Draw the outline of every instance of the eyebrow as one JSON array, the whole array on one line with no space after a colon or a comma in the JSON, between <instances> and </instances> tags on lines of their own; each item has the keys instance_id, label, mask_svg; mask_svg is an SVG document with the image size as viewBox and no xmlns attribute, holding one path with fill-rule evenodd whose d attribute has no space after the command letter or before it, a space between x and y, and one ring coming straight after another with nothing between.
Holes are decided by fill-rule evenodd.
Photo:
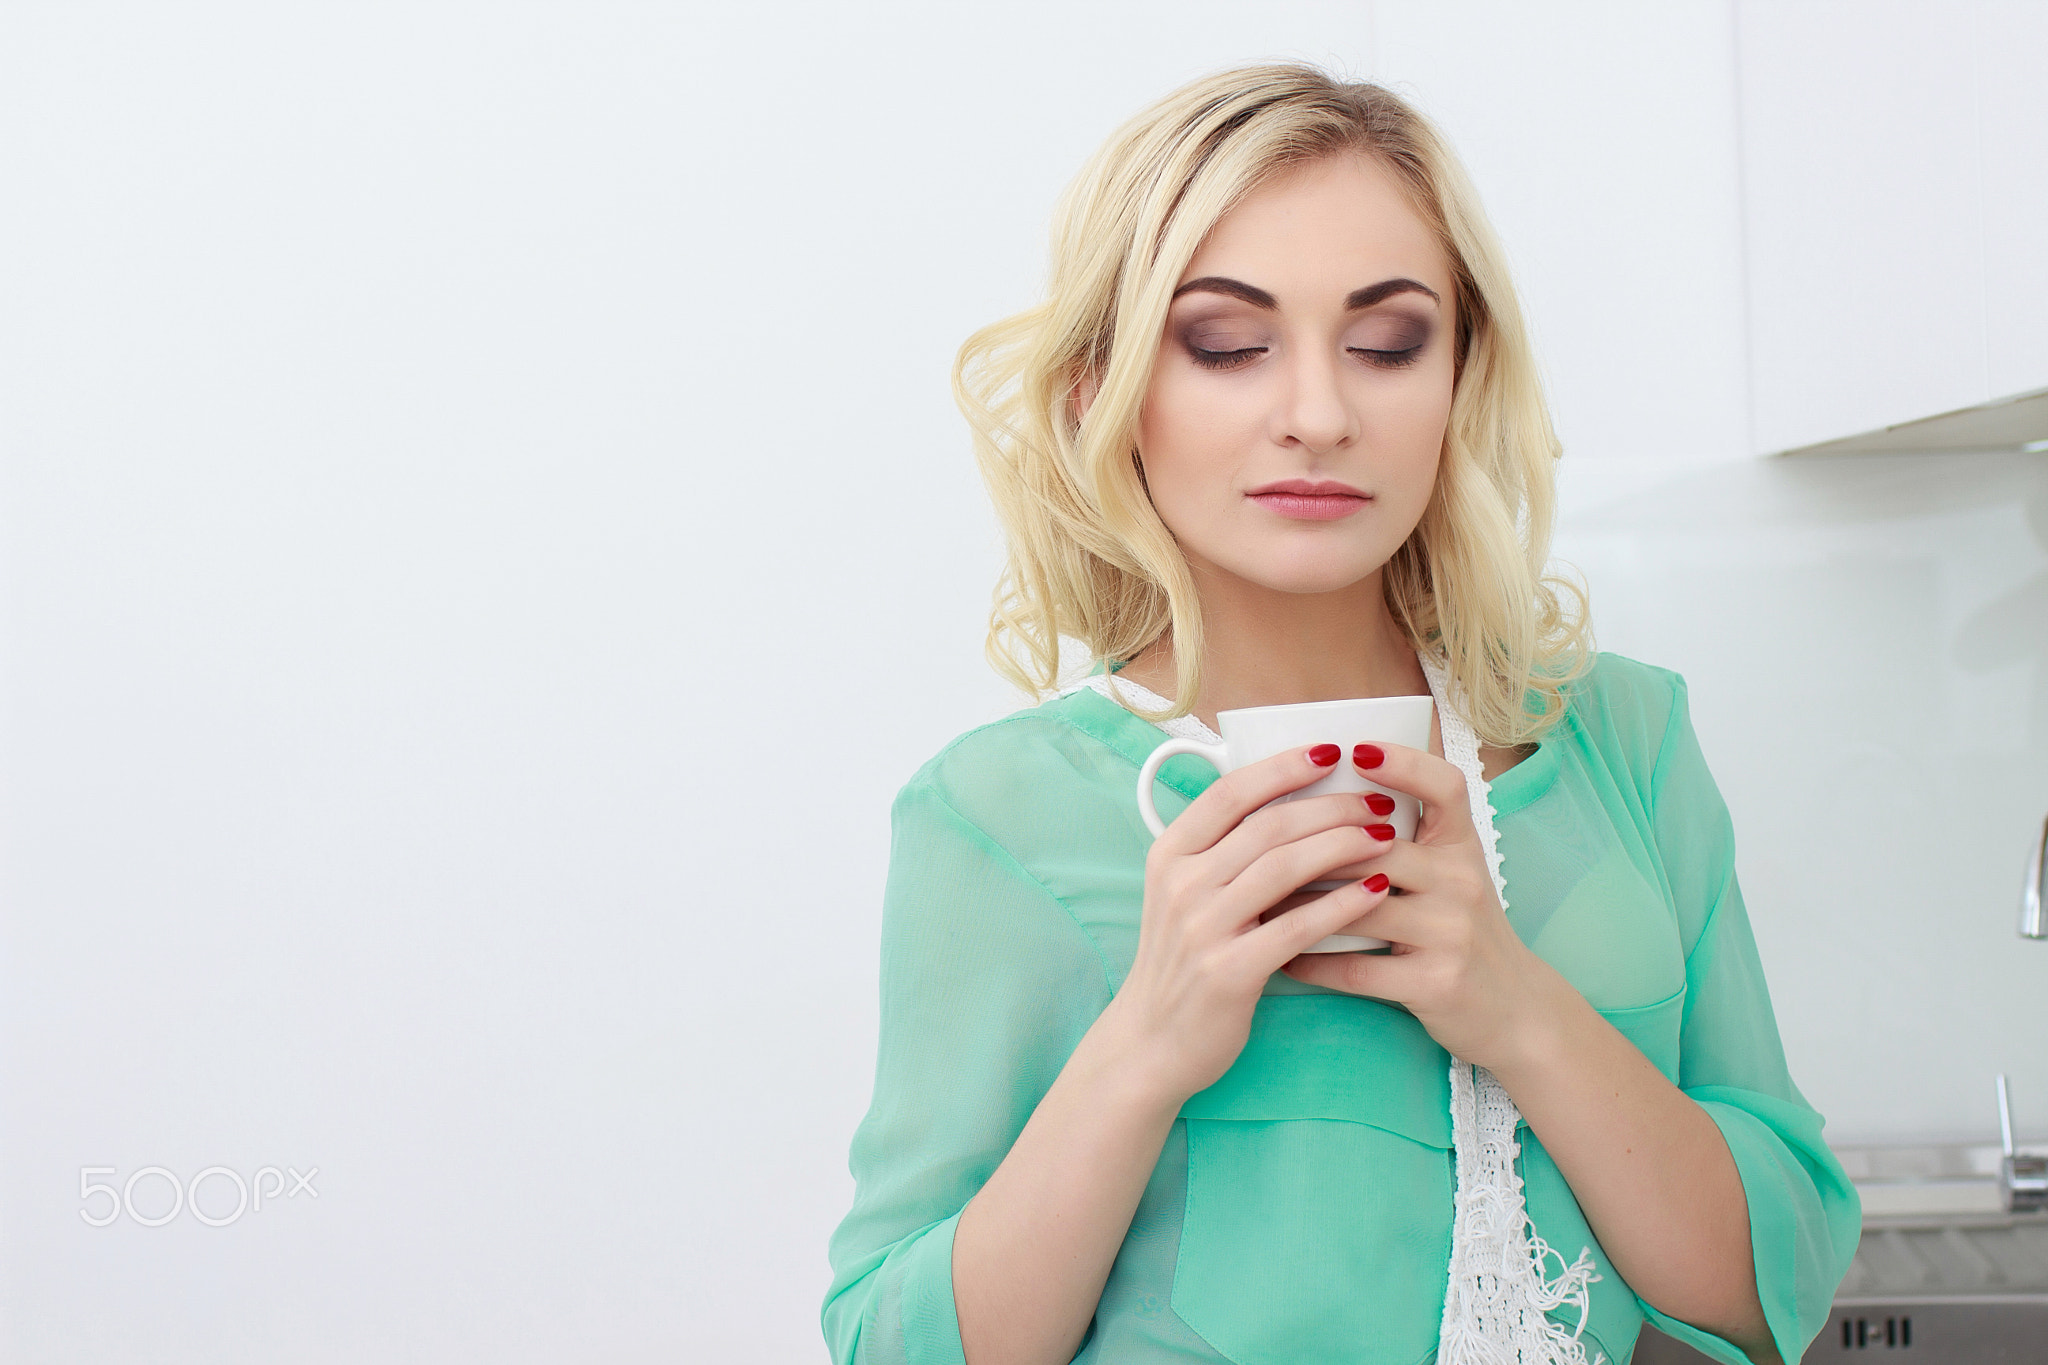
<instances>
[{"instance_id":1,"label":"eyebrow","mask_svg":"<svg viewBox=\"0 0 2048 1365\"><path fill-rule=\"evenodd\" d=\"M1176 289L1172 297L1176 299L1191 292L1211 292L1231 296L1265 310L1277 310L1278 304L1274 296L1263 289L1229 277L1207 276L1187 282ZM1412 278L1394 278L1354 290L1345 300L1345 312L1354 311L1369 307L1395 294L1406 292L1420 292L1441 304L1437 292Z\"/></svg>"}]
</instances>

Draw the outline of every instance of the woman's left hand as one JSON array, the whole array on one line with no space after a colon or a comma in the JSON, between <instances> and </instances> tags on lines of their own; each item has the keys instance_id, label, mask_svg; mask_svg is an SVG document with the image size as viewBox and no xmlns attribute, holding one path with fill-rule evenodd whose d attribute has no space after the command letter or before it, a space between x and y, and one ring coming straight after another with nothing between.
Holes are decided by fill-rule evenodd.
<instances>
[{"instance_id":1,"label":"woman's left hand","mask_svg":"<svg viewBox=\"0 0 2048 1365\"><path fill-rule=\"evenodd\" d=\"M1390 954L1340 953L1301 954L1281 969L1296 980L1405 1005L1440 1045L1462 1060L1498 1070L1512 1062L1560 1007L1558 989L1572 989L1561 975L1520 940L1501 906L1472 816L1465 774L1453 763L1422 750L1388 743L1356 746L1352 761L1371 782L1418 797L1422 809L1415 840L1392 839L1362 867L1384 873L1402 894L1388 896L1362 918L1340 931L1387 939L1393 944Z\"/></svg>"}]
</instances>

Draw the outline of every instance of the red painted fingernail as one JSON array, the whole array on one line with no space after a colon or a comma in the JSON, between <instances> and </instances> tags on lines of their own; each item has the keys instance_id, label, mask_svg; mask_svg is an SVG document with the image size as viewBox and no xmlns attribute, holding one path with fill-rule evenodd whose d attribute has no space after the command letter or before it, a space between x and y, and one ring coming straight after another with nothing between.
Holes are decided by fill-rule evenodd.
<instances>
[{"instance_id":1,"label":"red painted fingernail","mask_svg":"<svg viewBox=\"0 0 2048 1365\"><path fill-rule=\"evenodd\" d=\"M1394 812L1396 805L1394 798L1383 793L1374 792L1365 794L1365 801L1372 813L1383 816L1390 815Z\"/></svg>"},{"instance_id":2,"label":"red painted fingernail","mask_svg":"<svg viewBox=\"0 0 2048 1365\"><path fill-rule=\"evenodd\" d=\"M1367 891L1375 893L1386 890L1390 883L1388 876L1383 873L1376 873L1363 881L1362 885Z\"/></svg>"},{"instance_id":3,"label":"red painted fingernail","mask_svg":"<svg viewBox=\"0 0 2048 1365\"><path fill-rule=\"evenodd\" d=\"M1308 752L1309 759L1318 766L1327 767L1335 765L1341 756L1341 749L1335 744L1326 743L1314 746Z\"/></svg>"},{"instance_id":4,"label":"red painted fingernail","mask_svg":"<svg viewBox=\"0 0 2048 1365\"><path fill-rule=\"evenodd\" d=\"M1391 824L1372 824L1364 827L1366 832L1377 840L1386 841L1394 839L1396 835L1394 828Z\"/></svg>"},{"instance_id":5,"label":"red painted fingernail","mask_svg":"<svg viewBox=\"0 0 2048 1365\"><path fill-rule=\"evenodd\" d=\"M1382 763L1385 755L1382 747L1372 744L1362 743L1355 746L1353 752L1353 760L1355 765L1362 768L1374 768Z\"/></svg>"}]
</instances>

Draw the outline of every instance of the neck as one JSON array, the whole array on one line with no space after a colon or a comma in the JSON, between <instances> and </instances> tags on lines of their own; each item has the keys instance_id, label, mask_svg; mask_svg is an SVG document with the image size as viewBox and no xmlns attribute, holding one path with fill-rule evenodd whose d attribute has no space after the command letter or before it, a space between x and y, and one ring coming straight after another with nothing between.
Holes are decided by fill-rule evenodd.
<instances>
[{"instance_id":1,"label":"neck","mask_svg":"<svg viewBox=\"0 0 2048 1365\"><path fill-rule=\"evenodd\" d=\"M1428 682L1412 647L1384 604L1380 571L1342 591L1322 594L1278 593L1227 575L1198 574L1204 632L1200 692L1191 711L1214 730L1218 711L1246 707L1362 697L1429 694ZM1175 646L1169 635L1142 651L1121 674L1168 697L1175 687Z\"/></svg>"}]
</instances>

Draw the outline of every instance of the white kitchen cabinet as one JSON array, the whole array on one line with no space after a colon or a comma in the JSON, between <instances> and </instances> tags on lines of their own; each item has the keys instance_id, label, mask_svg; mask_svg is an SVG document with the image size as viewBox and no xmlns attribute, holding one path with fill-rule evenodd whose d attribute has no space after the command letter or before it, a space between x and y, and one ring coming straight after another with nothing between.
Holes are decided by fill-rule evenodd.
<instances>
[{"instance_id":1,"label":"white kitchen cabinet","mask_svg":"<svg viewBox=\"0 0 2048 1365\"><path fill-rule=\"evenodd\" d=\"M2038 85L2041 54L2048 51L2048 5L1997 0L1785 3L1738 0L1735 19L1754 447L1766 453L1830 441L2048 386L2048 105Z\"/></svg>"},{"instance_id":2,"label":"white kitchen cabinet","mask_svg":"<svg viewBox=\"0 0 2048 1365\"><path fill-rule=\"evenodd\" d=\"M2048 387L2048 91L2041 80L2048 71L2048 2L1996 4L1981 55L1983 77L1979 83L1983 144L1988 373L1993 397Z\"/></svg>"}]
</instances>

